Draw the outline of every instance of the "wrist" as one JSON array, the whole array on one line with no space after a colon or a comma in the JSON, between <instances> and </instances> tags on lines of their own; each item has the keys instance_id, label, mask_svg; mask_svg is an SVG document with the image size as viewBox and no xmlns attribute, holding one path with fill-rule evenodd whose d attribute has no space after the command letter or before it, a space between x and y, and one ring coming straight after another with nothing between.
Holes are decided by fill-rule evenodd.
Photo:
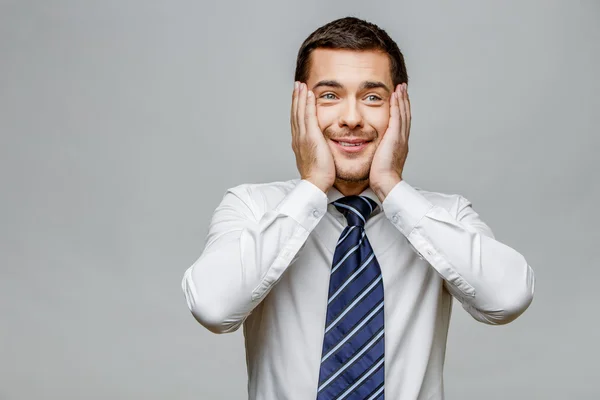
<instances>
[{"instance_id":1,"label":"wrist","mask_svg":"<svg viewBox=\"0 0 600 400\"><path fill-rule=\"evenodd\" d=\"M375 184L371 185L373 192L375 193L382 203L385 199L389 193L397 184L403 180L402 177L394 176L379 181Z\"/></svg>"},{"instance_id":2,"label":"wrist","mask_svg":"<svg viewBox=\"0 0 600 400\"><path fill-rule=\"evenodd\" d=\"M310 178L301 178L309 182L318 188L326 194L329 189L330 188L326 185Z\"/></svg>"}]
</instances>

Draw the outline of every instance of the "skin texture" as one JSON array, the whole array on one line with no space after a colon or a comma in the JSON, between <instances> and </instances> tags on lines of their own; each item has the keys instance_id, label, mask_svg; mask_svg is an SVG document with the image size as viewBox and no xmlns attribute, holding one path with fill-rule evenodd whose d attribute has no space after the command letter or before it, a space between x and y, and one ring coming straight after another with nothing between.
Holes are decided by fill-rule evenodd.
<instances>
[{"instance_id":1,"label":"skin texture","mask_svg":"<svg viewBox=\"0 0 600 400\"><path fill-rule=\"evenodd\" d=\"M393 88L388 55L377 51L356 51L333 49L316 49L311 55L309 76L306 83L296 82L291 106L292 145L301 177L308 180L325 192L333 186L346 196L359 194L370 186L382 202L389 192L402 178L402 172L408 152L408 139L410 127L410 105L405 83ZM345 153L334 140L349 137L370 140L364 149L357 153Z\"/></svg>"}]
</instances>

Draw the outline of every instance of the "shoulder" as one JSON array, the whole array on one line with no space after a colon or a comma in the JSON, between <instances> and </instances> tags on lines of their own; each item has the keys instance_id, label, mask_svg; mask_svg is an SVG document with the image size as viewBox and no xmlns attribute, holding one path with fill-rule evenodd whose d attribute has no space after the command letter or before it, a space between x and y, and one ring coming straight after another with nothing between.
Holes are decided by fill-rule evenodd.
<instances>
[{"instance_id":1,"label":"shoulder","mask_svg":"<svg viewBox=\"0 0 600 400\"><path fill-rule=\"evenodd\" d=\"M234 195L244 202L248 208L250 208L255 217L259 218L268 210L272 210L284 199L287 194L293 190L300 181L300 178L283 181L278 181L258 183L245 183L234 186L227 189L226 194L230 193Z\"/></svg>"},{"instance_id":2,"label":"shoulder","mask_svg":"<svg viewBox=\"0 0 600 400\"><path fill-rule=\"evenodd\" d=\"M293 190L300 181L300 179L292 179L285 181L279 181L260 183L244 183L227 189L227 191L237 194L242 194L251 198L282 198L292 190Z\"/></svg>"}]
</instances>

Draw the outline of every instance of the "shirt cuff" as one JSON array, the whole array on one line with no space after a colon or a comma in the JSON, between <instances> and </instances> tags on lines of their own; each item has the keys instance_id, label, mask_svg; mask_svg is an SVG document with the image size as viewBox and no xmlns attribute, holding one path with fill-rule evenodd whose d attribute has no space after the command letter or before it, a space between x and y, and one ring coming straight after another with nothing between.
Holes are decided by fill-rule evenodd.
<instances>
[{"instance_id":1,"label":"shirt cuff","mask_svg":"<svg viewBox=\"0 0 600 400\"><path fill-rule=\"evenodd\" d=\"M414 188L404 180L401 180L388 194L382 203L382 207L387 217L407 238L419 221L435 206Z\"/></svg>"},{"instance_id":2,"label":"shirt cuff","mask_svg":"<svg viewBox=\"0 0 600 400\"><path fill-rule=\"evenodd\" d=\"M314 184L306 180L300 180L296 187L289 192L276 208L279 213L289 216L303 226L307 231L311 231L317 224L325 213L327 212L328 198L326 194Z\"/></svg>"}]
</instances>

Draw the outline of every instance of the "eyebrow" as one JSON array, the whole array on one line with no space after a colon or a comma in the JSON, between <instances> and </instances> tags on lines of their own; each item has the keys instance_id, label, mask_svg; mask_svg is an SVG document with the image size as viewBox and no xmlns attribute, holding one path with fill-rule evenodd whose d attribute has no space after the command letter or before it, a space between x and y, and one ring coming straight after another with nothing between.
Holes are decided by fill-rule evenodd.
<instances>
[{"instance_id":1,"label":"eyebrow","mask_svg":"<svg viewBox=\"0 0 600 400\"><path fill-rule=\"evenodd\" d=\"M384 89L387 93L391 93L390 88L382 82L378 81L363 81L359 87L359 90L364 90L380 88ZM322 80L313 86L312 91L319 87L331 87L341 89L345 88L341 83L335 80Z\"/></svg>"}]
</instances>

